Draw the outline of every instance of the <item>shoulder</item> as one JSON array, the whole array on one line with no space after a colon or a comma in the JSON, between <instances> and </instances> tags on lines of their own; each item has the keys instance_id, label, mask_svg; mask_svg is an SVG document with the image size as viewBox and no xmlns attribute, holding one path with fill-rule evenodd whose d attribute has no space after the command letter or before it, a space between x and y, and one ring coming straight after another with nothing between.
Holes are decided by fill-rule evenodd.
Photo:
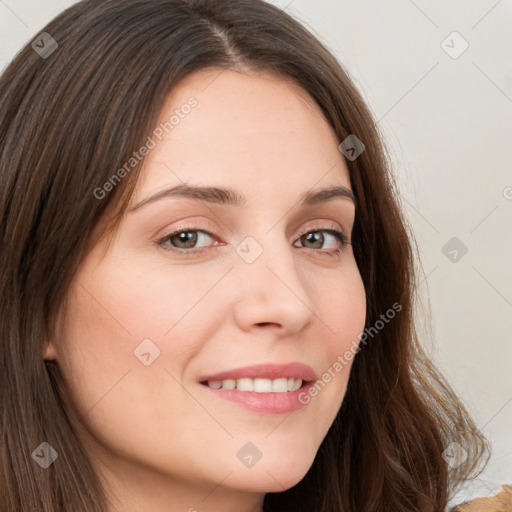
<instances>
[{"instance_id":1,"label":"shoulder","mask_svg":"<svg viewBox=\"0 0 512 512\"><path fill-rule=\"evenodd\" d=\"M456 506L451 509L450 512L512 512L512 486L504 485L502 487L502 491L496 495L491 497L479 498L474 499Z\"/></svg>"}]
</instances>

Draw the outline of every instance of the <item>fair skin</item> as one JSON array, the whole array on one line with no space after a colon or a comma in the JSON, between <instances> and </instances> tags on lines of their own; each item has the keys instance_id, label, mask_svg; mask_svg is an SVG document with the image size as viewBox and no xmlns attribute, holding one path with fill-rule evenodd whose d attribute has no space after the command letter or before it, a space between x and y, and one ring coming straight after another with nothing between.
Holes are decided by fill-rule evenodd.
<instances>
[{"instance_id":1,"label":"fair skin","mask_svg":"<svg viewBox=\"0 0 512 512\"><path fill-rule=\"evenodd\" d=\"M365 291L350 244L343 247L325 228L342 230L350 241L356 206L345 196L306 206L298 204L304 194L331 186L350 187L348 170L336 136L312 99L296 86L269 75L209 69L191 75L174 88L163 109L159 122L165 122L192 95L199 103L147 155L130 207L162 190L181 184L231 188L246 198L245 206L218 204L181 197L166 197L127 212L108 251L101 239L85 257L70 288L59 336L49 344L44 358L57 360L67 385L78 437L111 491L112 512L261 512L265 493L285 491L303 479L341 405L349 378L350 364L337 374L307 405L288 413L259 413L244 405L224 400L197 380L201 376L261 363L301 362L311 366L319 378L365 329ZM143 339L151 339L161 355L146 366L133 353ZM249 264L235 249L250 235L264 252ZM251 468L242 464L236 453L249 441L263 454ZM162 246L153 242L179 227L198 237L194 245L174 235ZM204 252L192 255L190 247ZM339 247L339 255L327 255Z\"/></svg>"}]
</instances>

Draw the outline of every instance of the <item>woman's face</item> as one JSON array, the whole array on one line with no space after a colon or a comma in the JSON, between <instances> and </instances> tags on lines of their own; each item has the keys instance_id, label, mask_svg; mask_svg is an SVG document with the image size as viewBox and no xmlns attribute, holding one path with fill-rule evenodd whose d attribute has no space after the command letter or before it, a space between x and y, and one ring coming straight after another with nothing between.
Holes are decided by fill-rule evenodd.
<instances>
[{"instance_id":1,"label":"woman's face","mask_svg":"<svg viewBox=\"0 0 512 512\"><path fill-rule=\"evenodd\" d=\"M334 364L358 341L365 321L365 292L351 246L342 244L332 230L342 231L350 241L356 207L348 195L338 194L303 203L303 197L333 186L350 190L348 170L332 130L310 97L293 85L269 75L240 73L215 69L191 74L172 91L161 113L160 123L172 122L151 134L136 192L114 240L104 255L105 241L100 241L83 260L71 287L59 337L50 344L45 358L58 360L74 408L69 415L80 417L79 435L92 459L105 465L129 490L144 482L148 495L161 482L173 489L195 489L196 503L183 500L183 509L213 502L212 488L220 496L223 491L252 493L279 492L294 485L306 474L343 401L351 366ZM176 187L230 188L241 200L239 205L226 193L160 193ZM318 378L317 393L309 390ZM209 375L211 387L202 383Z\"/></svg>"}]
</instances>

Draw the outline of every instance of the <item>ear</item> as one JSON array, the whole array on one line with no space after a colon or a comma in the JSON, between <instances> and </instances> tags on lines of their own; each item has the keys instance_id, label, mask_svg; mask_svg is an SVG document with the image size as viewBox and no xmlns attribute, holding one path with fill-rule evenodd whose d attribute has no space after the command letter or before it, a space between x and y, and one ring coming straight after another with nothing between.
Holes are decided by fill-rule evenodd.
<instances>
[{"instance_id":1,"label":"ear","mask_svg":"<svg viewBox=\"0 0 512 512\"><path fill-rule=\"evenodd\" d=\"M63 321L62 310L58 312L56 320L55 330L52 331L51 340L45 339L44 343L43 352L43 360L57 360L57 345L55 341L55 337L60 336Z\"/></svg>"},{"instance_id":2,"label":"ear","mask_svg":"<svg viewBox=\"0 0 512 512\"><path fill-rule=\"evenodd\" d=\"M54 343L52 342L47 342L44 349L43 354L43 359L46 360L56 360L57 358L56 348Z\"/></svg>"}]
</instances>

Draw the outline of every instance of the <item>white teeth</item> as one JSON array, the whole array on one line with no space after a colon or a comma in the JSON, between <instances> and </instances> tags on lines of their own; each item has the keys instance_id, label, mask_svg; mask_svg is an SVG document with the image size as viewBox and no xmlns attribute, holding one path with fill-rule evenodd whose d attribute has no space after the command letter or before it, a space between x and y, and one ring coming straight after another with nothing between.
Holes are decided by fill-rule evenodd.
<instances>
[{"instance_id":1,"label":"white teeth","mask_svg":"<svg viewBox=\"0 0 512 512\"><path fill-rule=\"evenodd\" d=\"M267 393L272 391L272 381L269 379L260 378L256 378L255 380L254 378L254 391L256 392L263 393Z\"/></svg>"},{"instance_id":2,"label":"white teeth","mask_svg":"<svg viewBox=\"0 0 512 512\"><path fill-rule=\"evenodd\" d=\"M222 381L222 388L224 389L231 390L235 389L236 385L236 381L232 379L230 379Z\"/></svg>"},{"instance_id":3,"label":"white teeth","mask_svg":"<svg viewBox=\"0 0 512 512\"><path fill-rule=\"evenodd\" d=\"M229 379L221 381L208 381L207 385L212 388L217 389L222 389L231 390L236 389L240 391L251 391L261 393L267 393L271 392L280 393L284 393L297 390L302 386L303 382L301 379L287 378L268 379L264 378L257 378L253 379L249 378L242 378L237 380Z\"/></svg>"},{"instance_id":4,"label":"white teeth","mask_svg":"<svg viewBox=\"0 0 512 512\"><path fill-rule=\"evenodd\" d=\"M286 378L280 378L272 381L272 392L287 392L287 385L288 379Z\"/></svg>"},{"instance_id":5,"label":"white teeth","mask_svg":"<svg viewBox=\"0 0 512 512\"><path fill-rule=\"evenodd\" d=\"M302 385L302 381L299 379L294 381L296 382L295 383L292 389L292 391L298 390Z\"/></svg>"},{"instance_id":6,"label":"white teeth","mask_svg":"<svg viewBox=\"0 0 512 512\"><path fill-rule=\"evenodd\" d=\"M241 378L243 379L238 379L236 382L236 389L240 390L241 391L253 391L254 389L254 384L253 379L247 378Z\"/></svg>"}]
</instances>

